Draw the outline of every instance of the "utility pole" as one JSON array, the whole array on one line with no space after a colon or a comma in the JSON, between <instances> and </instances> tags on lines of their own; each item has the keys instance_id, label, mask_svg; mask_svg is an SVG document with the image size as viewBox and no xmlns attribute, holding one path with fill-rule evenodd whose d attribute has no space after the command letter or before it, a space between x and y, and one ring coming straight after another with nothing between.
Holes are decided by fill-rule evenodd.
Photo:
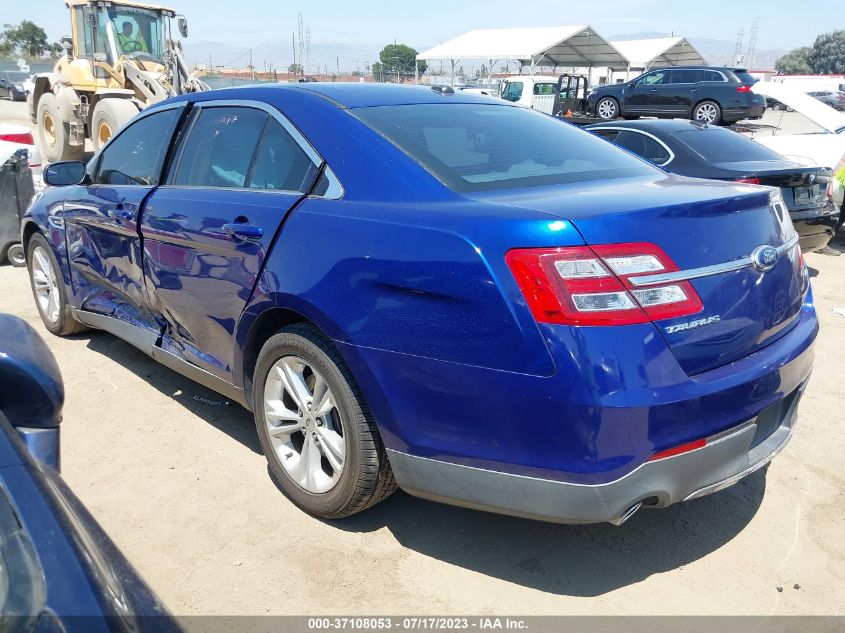
<instances>
[{"instance_id":1,"label":"utility pole","mask_svg":"<svg viewBox=\"0 0 845 633\"><path fill-rule=\"evenodd\" d=\"M756 64L756 46L759 28L760 17L756 17L753 22L749 43L749 48L746 61L747 67L752 70Z\"/></svg>"},{"instance_id":2,"label":"utility pole","mask_svg":"<svg viewBox=\"0 0 845 633\"><path fill-rule=\"evenodd\" d=\"M744 29L741 28L738 32L737 37L734 56L732 62L736 66L742 65L743 55L742 57L742 52L744 36Z\"/></svg>"},{"instance_id":3,"label":"utility pole","mask_svg":"<svg viewBox=\"0 0 845 633\"><path fill-rule=\"evenodd\" d=\"M299 60L298 62L303 76L305 72L305 66L307 63L305 56L305 49L304 30L302 13L298 12L298 46Z\"/></svg>"}]
</instances>

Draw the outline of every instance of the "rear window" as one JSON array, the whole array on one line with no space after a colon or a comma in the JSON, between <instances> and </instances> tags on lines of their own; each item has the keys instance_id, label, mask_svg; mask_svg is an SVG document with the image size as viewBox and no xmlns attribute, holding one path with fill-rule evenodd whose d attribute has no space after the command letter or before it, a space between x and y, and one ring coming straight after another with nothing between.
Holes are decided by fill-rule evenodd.
<instances>
[{"instance_id":1,"label":"rear window","mask_svg":"<svg viewBox=\"0 0 845 633\"><path fill-rule=\"evenodd\" d=\"M723 163L753 161L784 161L783 157L755 141L735 132L713 127L704 129L692 129L675 133L675 138L701 157L705 161L712 163Z\"/></svg>"},{"instance_id":2,"label":"rear window","mask_svg":"<svg viewBox=\"0 0 845 633\"><path fill-rule=\"evenodd\" d=\"M453 190L461 192L478 191L652 175L654 168L588 133L549 116L519 107L469 104L427 104L362 108L351 111L353 115L394 144Z\"/></svg>"},{"instance_id":3,"label":"rear window","mask_svg":"<svg viewBox=\"0 0 845 633\"><path fill-rule=\"evenodd\" d=\"M752 85L758 82L752 75L745 71L733 71L733 73L742 84L748 85Z\"/></svg>"}]
</instances>

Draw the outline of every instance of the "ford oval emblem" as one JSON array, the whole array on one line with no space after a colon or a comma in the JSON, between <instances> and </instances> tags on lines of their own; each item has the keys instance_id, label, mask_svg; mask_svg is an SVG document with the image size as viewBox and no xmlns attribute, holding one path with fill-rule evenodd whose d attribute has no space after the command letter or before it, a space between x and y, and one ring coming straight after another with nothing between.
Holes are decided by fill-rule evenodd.
<instances>
[{"instance_id":1,"label":"ford oval emblem","mask_svg":"<svg viewBox=\"0 0 845 633\"><path fill-rule=\"evenodd\" d=\"M761 245L754 250L751 256L752 262L755 268L762 272L770 271L775 265L779 256L778 250L772 246L766 245Z\"/></svg>"}]
</instances>

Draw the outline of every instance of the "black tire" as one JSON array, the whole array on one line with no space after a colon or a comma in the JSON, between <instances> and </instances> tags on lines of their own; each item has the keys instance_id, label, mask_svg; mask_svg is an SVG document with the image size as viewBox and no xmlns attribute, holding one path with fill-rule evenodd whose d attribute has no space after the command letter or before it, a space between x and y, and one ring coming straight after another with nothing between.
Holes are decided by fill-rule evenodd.
<instances>
[{"instance_id":1,"label":"black tire","mask_svg":"<svg viewBox=\"0 0 845 633\"><path fill-rule=\"evenodd\" d=\"M37 309L46 328L53 334L59 336L65 336L74 334L87 330L86 326L74 320L68 300L65 287L60 275L60 268L51 246L43 235L35 232L28 243L26 260L29 271L30 282ZM39 301L34 274L33 259L36 249L42 249L57 276L58 282L53 289L58 301L58 314L55 320L49 318L46 314Z\"/></svg>"},{"instance_id":2,"label":"black tire","mask_svg":"<svg viewBox=\"0 0 845 633\"><path fill-rule=\"evenodd\" d=\"M138 113L138 109L131 101L121 98L106 98L99 101L93 111L90 135L92 139L95 151L100 149L121 128Z\"/></svg>"},{"instance_id":3,"label":"black tire","mask_svg":"<svg viewBox=\"0 0 845 633\"><path fill-rule=\"evenodd\" d=\"M9 263L16 267L26 267L26 259L24 250L22 244L15 244L10 246L6 253L6 258L8 259Z\"/></svg>"},{"instance_id":4,"label":"black tire","mask_svg":"<svg viewBox=\"0 0 845 633\"><path fill-rule=\"evenodd\" d=\"M84 144L76 146L70 144L69 124L62 119L55 95L49 92L43 94L39 100L38 104L36 121L38 139L44 161L50 163L67 160L78 160L82 158L84 151Z\"/></svg>"},{"instance_id":5,"label":"black tire","mask_svg":"<svg viewBox=\"0 0 845 633\"><path fill-rule=\"evenodd\" d=\"M603 120L613 120L619 117L620 113L620 108L619 103L614 97L603 97L596 103L595 112L597 117Z\"/></svg>"},{"instance_id":6,"label":"black tire","mask_svg":"<svg viewBox=\"0 0 845 633\"><path fill-rule=\"evenodd\" d=\"M703 100L694 107L691 114L691 119L697 121L705 122L714 125L721 125L722 121L722 110L718 103L712 100ZM708 121L705 112L710 112L714 113L712 119Z\"/></svg>"},{"instance_id":7,"label":"black tire","mask_svg":"<svg viewBox=\"0 0 845 633\"><path fill-rule=\"evenodd\" d=\"M253 383L256 427L272 476L287 496L298 506L309 514L326 519L337 519L353 515L374 505L386 498L396 490L396 485L379 432L367 405L350 371L337 350L323 334L309 324L296 324L282 329L263 345L258 358ZM343 468L334 487L323 493L313 493L298 484L288 473L277 456L267 429L264 407L265 384L269 373L277 361L288 356L299 357L318 371L330 388L343 424L343 435L346 446Z\"/></svg>"}]
</instances>

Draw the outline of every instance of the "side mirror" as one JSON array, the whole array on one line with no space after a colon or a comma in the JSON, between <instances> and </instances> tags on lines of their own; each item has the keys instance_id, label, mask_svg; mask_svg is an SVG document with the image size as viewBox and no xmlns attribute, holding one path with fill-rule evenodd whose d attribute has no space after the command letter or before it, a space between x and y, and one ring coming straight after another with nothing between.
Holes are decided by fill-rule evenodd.
<instances>
[{"instance_id":1,"label":"side mirror","mask_svg":"<svg viewBox=\"0 0 845 633\"><path fill-rule=\"evenodd\" d=\"M188 28L187 19L183 16L179 16L177 20L178 28L180 33L183 38L188 38Z\"/></svg>"},{"instance_id":2,"label":"side mirror","mask_svg":"<svg viewBox=\"0 0 845 633\"><path fill-rule=\"evenodd\" d=\"M34 329L21 319L0 313L0 330L4 335L0 339L0 420L6 419L19 433L30 453L39 460L55 469L59 468L59 429L64 398L63 381L55 359L47 345Z\"/></svg>"},{"instance_id":3,"label":"side mirror","mask_svg":"<svg viewBox=\"0 0 845 633\"><path fill-rule=\"evenodd\" d=\"M86 163L79 161L66 161L54 163L45 168L43 172L43 179L46 184L52 186L69 186L82 184L86 178Z\"/></svg>"}]
</instances>

